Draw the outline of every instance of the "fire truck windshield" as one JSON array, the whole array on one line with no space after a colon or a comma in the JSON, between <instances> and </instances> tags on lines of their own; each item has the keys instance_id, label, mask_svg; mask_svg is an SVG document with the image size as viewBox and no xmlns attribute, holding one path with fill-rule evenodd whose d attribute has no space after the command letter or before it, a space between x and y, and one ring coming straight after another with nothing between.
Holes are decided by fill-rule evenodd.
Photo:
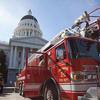
<instances>
[{"instance_id":1,"label":"fire truck windshield","mask_svg":"<svg viewBox=\"0 0 100 100\"><path fill-rule=\"evenodd\" d=\"M72 58L81 58L86 57L84 58L89 57L97 59L100 58L99 53L100 55L100 49L97 42L89 41L91 40L77 39L70 39L69 41L70 47L72 52L71 53Z\"/></svg>"}]
</instances>

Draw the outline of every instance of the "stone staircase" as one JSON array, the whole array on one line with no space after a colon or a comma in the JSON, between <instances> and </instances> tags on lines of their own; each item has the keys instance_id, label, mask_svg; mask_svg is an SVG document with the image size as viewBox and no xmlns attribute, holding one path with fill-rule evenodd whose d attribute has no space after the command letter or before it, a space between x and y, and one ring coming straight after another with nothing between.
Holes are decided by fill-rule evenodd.
<instances>
[{"instance_id":1,"label":"stone staircase","mask_svg":"<svg viewBox=\"0 0 100 100\"><path fill-rule=\"evenodd\" d=\"M4 87L3 92L4 93L9 93L18 92L18 89L16 89L16 92L14 87Z\"/></svg>"}]
</instances>

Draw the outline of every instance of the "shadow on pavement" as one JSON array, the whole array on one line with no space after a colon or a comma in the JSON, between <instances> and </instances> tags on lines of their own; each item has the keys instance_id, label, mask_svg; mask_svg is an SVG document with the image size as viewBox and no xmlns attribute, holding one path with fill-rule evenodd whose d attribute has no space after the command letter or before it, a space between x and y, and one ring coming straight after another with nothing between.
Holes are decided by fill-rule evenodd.
<instances>
[{"instance_id":1,"label":"shadow on pavement","mask_svg":"<svg viewBox=\"0 0 100 100\"><path fill-rule=\"evenodd\" d=\"M43 100L43 97L34 97L36 98L31 98L31 100Z\"/></svg>"},{"instance_id":2,"label":"shadow on pavement","mask_svg":"<svg viewBox=\"0 0 100 100\"><path fill-rule=\"evenodd\" d=\"M7 93L2 93L1 95L0 93L0 97L5 97L11 94Z\"/></svg>"}]
</instances>

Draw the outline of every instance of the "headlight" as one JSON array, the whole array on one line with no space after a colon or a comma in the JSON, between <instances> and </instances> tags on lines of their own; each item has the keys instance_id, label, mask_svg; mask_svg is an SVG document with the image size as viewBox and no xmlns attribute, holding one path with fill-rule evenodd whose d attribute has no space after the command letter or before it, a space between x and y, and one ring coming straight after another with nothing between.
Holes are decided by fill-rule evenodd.
<instances>
[{"instance_id":1,"label":"headlight","mask_svg":"<svg viewBox=\"0 0 100 100\"><path fill-rule=\"evenodd\" d=\"M76 73L72 73L71 76L72 81L82 81L84 78L84 74L81 72L74 72Z\"/></svg>"}]
</instances>

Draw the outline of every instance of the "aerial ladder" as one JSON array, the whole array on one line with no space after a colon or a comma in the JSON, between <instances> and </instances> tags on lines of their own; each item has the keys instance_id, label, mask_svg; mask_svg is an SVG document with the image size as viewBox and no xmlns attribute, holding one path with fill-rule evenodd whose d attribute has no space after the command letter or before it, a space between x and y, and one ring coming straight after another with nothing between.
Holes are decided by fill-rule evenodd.
<instances>
[{"instance_id":1,"label":"aerial ladder","mask_svg":"<svg viewBox=\"0 0 100 100\"><path fill-rule=\"evenodd\" d=\"M41 51L42 52L49 48L51 46L55 44L59 41L66 36L78 36L82 37L86 38L84 37L94 39L98 41L100 41L100 16L99 15L97 16L90 15L93 13L97 11L98 10L100 10L100 8L98 8L89 13L86 11L83 13L83 15L76 19L73 26L71 28L67 28L63 30L59 33L50 41L42 48L38 51ZM84 24L86 25L83 25Z\"/></svg>"},{"instance_id":2,"label":"aerial ladder","mask_svg":"<svg viewBox=\"0 0 100 100\"><path fill-rule=\"evenodd\" d=\"M96 8L96 9L89 13L86 11L84 12L82 16L81 16L75 21L73 27L72 25L72 29L76 29L77 33L78 34L79 34L83 37L85 37L90 38L96 40L100 42L100 15L98 15L94 16L96 15L91 15L94 13L99 10L100 10L100 8ZM99 67L100 65L98 65L97 68L97 78L98 76L97 85L98 96L100 99L100 78L99 80L100 74L100 68ZM99 51L99 57L100 55L100 45L98 46L99 50L98 53ZM85 25L82 24L86 23L85 24ZM91 22L92 20L92 24Z\"/></svg>"},{"instance_id":3,"label":"aerial ladder","mask_svg":"<svg viewBox=\"0 0 100 100\"><path fill-rule=\"evenodd\" d=\"M91 14L99 10L100 10L100 8L96 8L96 9L92 11L89 13L86 11L78 18L76 19L72 27L71 28L67 28L63 30L59 33L51 40L44 46L39 50L36 52L43 52L47 50L54 45L59 42L64 38L68 36L79 36L85 38L96 39L94 40L100 41L100 15L96 16L95 16ZM32 58L33 60L36 55L34 54L27 60L31 61Z\"/></svg>"},{"instance_id":4,"label":"aerial ladder","mask_svg":"<svg viewBox=\"0 0 100 100\"><path fill-rule=\"evenodd\" d=\"M59 42L64 38L68 36L77 36L87 38L94 39L98 41L100 41L100 18L99 14L98 16L90 15L93 13L99 10L100 10L100 8L97 8L89 13L86 11L78 18L76 19L72 27L71 28L67 28L58 33L57 35L44 46L39 50L36 52L43 52L47 50L54 45ZM33 59L36 55L34 54L27 60L31 61L31 59Z\"/></svg>"},{"instance_id":5,"label":"aerial ladder","mask_svg":"<svg viewBox=\"0 0 100 100\"><path fill-rule=\"evenodd\" d=\"M76 19L78 20L75 20L74 25L73 24L72 29L76 29L77 31L81 36L89 38L94 39L98 41L100 41L100 15L94 16L96 15L92 15L93 13L99 10L100 10L100 8L98 8L89 13L86 11L83 13L83 15ZM84 24L86 25L83 25Z\"/></svg>"}]
</instances>

